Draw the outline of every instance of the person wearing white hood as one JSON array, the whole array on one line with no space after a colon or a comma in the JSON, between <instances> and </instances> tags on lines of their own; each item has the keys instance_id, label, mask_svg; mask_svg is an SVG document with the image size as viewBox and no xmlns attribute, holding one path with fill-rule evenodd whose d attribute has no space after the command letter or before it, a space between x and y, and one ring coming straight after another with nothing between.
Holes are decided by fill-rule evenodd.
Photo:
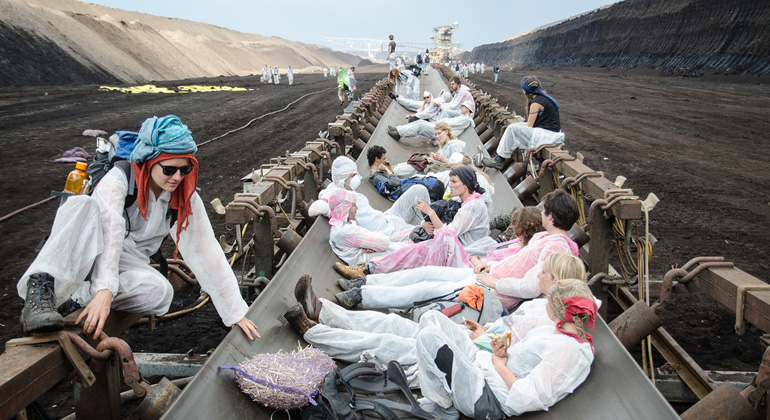
<instances>
[{"instance_id":1,"label":"person wearing white hood","mask_svg":"<svg viewBox=\"0 0 770 420\"><path fill-rule=\"evenodd\" d=\"M279 84L280 76L280 72L277 66L275 66L273 70L273 79L275 84L277 85Z\"/></svg>"},{"instance_id":2,"label":"person wearing white hood","mask_svg":"<svg viewBox=\"0 0 770 420\"><path fill-rule=\"evenodd\" d=\"M473 114L475 110L475 104L471 99L461 105L461 115L448 118L439 119L436 123L422 120L418 120L404 125L396 126L388 126L387 129L389 135L398 141L403 137L423 137L431 139L436 138L435 127L437 123L444 123L448 125L455 134L461 133L469 126L474 127ZM450 151L445 157L448 158L455 151L464 151L464 144L462 149Z\"/></svg>"},{"instance_id":3,"label":"person wearing white hood","mask_svg":"<svg viewBox=\"0 0 770 420\"><path fill-rule=\"evenodd\" d=\"M265 65L262 69L262 83L269 83L269 68L267 64L265 64Z\"/></svg>"},{"instance_id":4,"label":"person wearing white hood","mask_svg":"<svg viewBox=\"0 0 770 420\"><path fill-rule=\"evenodd\" d=\"M409 100L398 96L396 101L407 109L416 111L415 113L406 115L405 118L410 122L418 120L423 120L431 122L437 121L438 111L439 107L433 104L433 96L430 92L426 91L423 94L423 102ZM414 107L415 103L419 106Z\"/></svg>"},{"instance_id":5,"label":"person wearing white hood","mask_svg":"<svg viewBox=\"0 0 770 420\"><path fill-rule=\"evenodd\" d=\"M376 210L371 206L367 197L356 191L356 204L357 208L356 217L358 225L372 231L381 233L388 236L392 242L399 241L408 238L409 233L422 222L423 214L416 209L419 200L430 202L429 192L424 185L415 185L402 194L393 204L391 208L384 212ZM332 164L331 173L333 182L319 193L319 199L327 200L334 194L336 190L343 189L354 191L360 186L362 177L358 173L356 163L351 159L345 156L339 156Z\"/></svg>"},{"instance_id":6,"label":"person wearing white hood","mask_svg":"<svg viewBox=\"0 0 770 420\"><path fill-rule=\"evenodd\" d=\"M328 68L324 66L323 68L323 72L324 78L328 77Z\"/></svg>"},{"instance_id":7,"label":"person wearing white hood","mask_svg":"<svg viewBox=\"0 0 770 420\"><path fill-rule=\"evenodd\" d=\"M449 86L450 91L452 94L452 100L443 104L436 104L440 106L439 119L454 117L461 115L461 105L467 101L474 101L473 97L468 86L462 84L461 80L458 76L454 76L450 79Z\"/></svg>"},{"instance_id":8,"label":"person wearing white hood","mask_svg":"<svg viewBox=\"0 0 770 420\"><path fill-rule=\"evenodd\" d=\"M293 70L291 66L289 66L287 70L287 74L288 84L291 85L293 84Z\"/></svg>"}]
</instances>

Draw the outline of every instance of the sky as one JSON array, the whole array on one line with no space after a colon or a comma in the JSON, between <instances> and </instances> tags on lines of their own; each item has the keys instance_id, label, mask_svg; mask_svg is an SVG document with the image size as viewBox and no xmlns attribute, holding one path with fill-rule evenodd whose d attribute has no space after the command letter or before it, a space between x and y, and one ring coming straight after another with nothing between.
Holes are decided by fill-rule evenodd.
<instances>
[{"instance_id":1,"label":"sky","mask_svg":"<svg viewBox=\"0 0 770 420\"><path fill-rule=\"evenodd\" d=\"M458 23L459 27L453 31L453 42L462 44L462 48L469 50L476 46L501 41L526 31L610 4L619 0L542 0L538 2L514 0L478 0L474 1L444 0L272 0L91 0L86 2L127 10L206 23L238 31L282 38L294 41L332 46L318 37L329 37L385 39L392 33L398 43L431 43L432 28Z\"/></svg>"}]
</instances>

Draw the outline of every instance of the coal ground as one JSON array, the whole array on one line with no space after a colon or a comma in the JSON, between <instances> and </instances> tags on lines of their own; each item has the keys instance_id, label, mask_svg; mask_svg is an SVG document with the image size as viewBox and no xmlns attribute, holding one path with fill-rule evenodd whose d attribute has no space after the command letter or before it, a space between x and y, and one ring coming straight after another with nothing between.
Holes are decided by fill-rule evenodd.
<instances>
[{"instance_id":1,"label":"coal ground","mask_svg":"<svg viewBox=\"0 0 770 420\"><path fill-rule=\"evenodd\" d=\"M567 150L585 155L585 164L612 179L619 174L628 178L626 185L642 197L653 191L662 200L651 214L650 231L657 237L651 269L654 280L696 256L721 255L741 269L764 280L767 276L770 230L770 198L766 186L770 178L767 142L770 89L765 78L712 75L696 78L663 76L655 71L591 68L503 69L498 85L493 85L491 72L470 76L471 82L521 115L524 103L518 81L530 72L541 77L544 86L560 103ZM147 116L175 114L187 123L199 143L240 127L257 116L280 109L304 95L310 94L286 110L256 121L248 127L201 147L197 155L201 165L199 185L205 203L218 196L225 204L241 189L240 178L275 156L302 148L342 112L332 79L316 75L296 75L294 86L260 84L257 76L183 81L187 83L224 84L258 89L250 92L216 92L197 94L126 94L98 91L98 86L4 88L0 90L0 142L4 151L0 173L3 182L0 216L49 197L51 190L61 190L72 165L49 163L76 145L93 151L94 139L81 136L83 129L137 130ZM761 355L757 330L739 338L730 329L732 313L704 295L675 295L676 303L667 305L663 321L680 343L706 369L756 371ZM0 223L2 271L0 275L0 343L21 334L17 318L23 303L16 293L15 284L34 257L34 248L50 228L57 204L51 200ZM204 353L215 347L226 333L210 304L192 315L160 324L153 332L142 326L130 330L126 338L135 351L149 352ZM386 74L384 67L367 67L357 72L361 95ZM208 210L216 234L233 237L222 216ZM54 412L68 413L66 400L56 401L56 396L45 404ZM179 293L175 308L183 307L198 295ZM178 83L165 82L158 84L170 87Z\"/></svg>"}]
</instances>

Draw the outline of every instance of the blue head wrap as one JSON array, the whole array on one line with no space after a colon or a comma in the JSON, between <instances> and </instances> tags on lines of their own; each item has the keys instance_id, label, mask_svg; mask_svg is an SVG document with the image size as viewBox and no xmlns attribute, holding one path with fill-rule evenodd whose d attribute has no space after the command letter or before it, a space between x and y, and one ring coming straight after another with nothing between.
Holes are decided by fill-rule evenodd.
<instances>
[{"instance_id":1,"label":"blue head wrap","mask_svg":"<svg viewBox=\"0 0 770 420\"><path fill-rule=\"evenodd\" d=\"M533 76L525 76L521 82L521 86L524 91L529 94L532 94L544 96L552 102L558 111L560 107L557 101L546 93L542 91L542 85L538 80L538 85L535 89L527 85L526 79Z\"/></svg>"},{"instance_id":2,"label":"blue head wrap","mask_svg":"<svg viewBox=\"0 0 770 420\"><path fill-rule=\"evenodd\" d=\"M177 116L170 115L161 118L155 117L148 118L142 125L133 151L130 156L130 162L141 163L150 160L158 156L162 153L179 154L191 153L194 154L197 150L197 146L187 126L182 123Z\"/></svg>"}]
</instances>

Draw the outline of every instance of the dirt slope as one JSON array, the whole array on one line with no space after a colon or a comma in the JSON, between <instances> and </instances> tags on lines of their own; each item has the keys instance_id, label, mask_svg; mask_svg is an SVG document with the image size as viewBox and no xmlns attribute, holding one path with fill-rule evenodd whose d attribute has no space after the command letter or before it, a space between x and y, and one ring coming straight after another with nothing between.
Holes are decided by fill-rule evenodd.
<instances>
[{"instance_id":1,"label":"dirt slope","mask_svg":"<svg viewBox=\"0 0 770 420\"><path fill-rule=\"evenodd\" d=\"M190 78L259 74L266 63L280 68L284 72L289 65L300 72L318 69L322 66L356 64L360 57L315 46L272 37L238 32L210 25L178 19L165 18L69 0L3 0L0 4L0 64L4 65L0 77L0 86L58 85L93 83L141 83L153 80L176 80Z\"/></svg>"},{"instance_id":2,"label":"dirt slope","mask_svg":"<svg viewBox=\"0 0 770 420\"><path fill-rule=\"evenodd\" d=\"M731 74L770 75L770 33L767 29L770 18L770 2L763 0L735 0L721 1L699 0L627 0L545 28L517 36L503 42L475 47L463 60L473 62L495 63L513 67L559 67L563 66L624 68L649 67L662 69L668 74L699 75L709 72Z\"/></svg>"}]
</instances>

